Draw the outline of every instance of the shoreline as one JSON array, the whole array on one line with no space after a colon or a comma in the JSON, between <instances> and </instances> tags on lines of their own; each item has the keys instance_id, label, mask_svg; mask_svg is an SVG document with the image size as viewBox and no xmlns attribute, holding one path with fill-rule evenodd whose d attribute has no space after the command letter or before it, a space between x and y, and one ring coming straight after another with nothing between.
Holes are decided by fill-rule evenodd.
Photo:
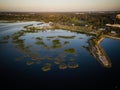
<instances>
[{"instance_id":1,"label":"shoreline","mask_svg":"<svg viewBox=\"0 0 120 90\"><path fill-rule=\"evenodd\" d=\"M32 31L36 30L34 31L45 30L52 30L59 29L57 30L61 29L73 32L83 33L84 34L91 35L96 37L99 36L98 38L102 36L99 32L95 32L91 30L91 31L86 30L88 29L88 28L84 26L74 26L62 25L58 23L53 24L55 23L50 24L52 23L51 22L47 23L38 21L17 21L12 20L15 22L11 22L11 20L7 21L9 20L0 20L0 23L18 23L31 22L31 23L31 24L26 26L22 27L24 28L28 31ZM113 36L105 34L104 36L103 34L104 38L102 37L102 40L100 40L99 44L103 39L108 38L110 38L120 40L120 37ZM40 26L37 24L42 23ZM32 23L33 22L37 22L35 23L32 24ZM36 26L33 25L36 24ZM105 31L100 31L102 32L103 32ZM99 31L101 30L97 30Z\"/></svg>"}]
</instances>

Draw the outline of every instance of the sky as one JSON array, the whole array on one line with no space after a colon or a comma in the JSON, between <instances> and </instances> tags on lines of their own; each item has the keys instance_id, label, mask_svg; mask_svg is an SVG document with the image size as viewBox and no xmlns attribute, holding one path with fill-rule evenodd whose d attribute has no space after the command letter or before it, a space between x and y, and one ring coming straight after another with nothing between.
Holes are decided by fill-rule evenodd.
<instances>
[{"instance_id":1,"label":"sky","mask_svg":"<svg viewBox=\"0 0 120 90\"><path fill-rule=\"evenodd\" d=\"M62 11L66 12L77 11L107 11L120 10L120 0L0 0L0 11L11 11L26 12L31 12L29 11L34 12L57 12Z\"/></svg>"}]
</instances>

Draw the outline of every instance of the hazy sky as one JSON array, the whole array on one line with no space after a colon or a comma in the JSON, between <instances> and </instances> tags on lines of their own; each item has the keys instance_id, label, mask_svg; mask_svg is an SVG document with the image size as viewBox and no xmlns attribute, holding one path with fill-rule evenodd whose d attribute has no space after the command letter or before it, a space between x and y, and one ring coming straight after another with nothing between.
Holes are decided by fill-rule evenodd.
<instances>
[{"instance_id":1,"label":"hazy sky","mask_svg":"<svg viewBox=\"0 0 120 90\"><path fill-rule=\"evenodd\" d=\"M40 11L51 11L49 12L58 11L99 11L97 10L101 11L114 10L120 10L120 0L0 0L0 11L31 11L35 12Z\"/></svg>"}]
</instances>

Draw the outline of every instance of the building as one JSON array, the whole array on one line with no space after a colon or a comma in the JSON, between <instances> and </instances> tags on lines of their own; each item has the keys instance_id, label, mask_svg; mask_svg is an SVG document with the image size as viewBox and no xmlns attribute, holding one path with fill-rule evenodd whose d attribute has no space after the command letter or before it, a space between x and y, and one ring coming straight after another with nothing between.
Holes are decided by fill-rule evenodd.
<instances>
[{"instance_id":1,"label":"building","mask_svg":"<svg viewBox=\"0 0 120 90\"><path fill-rule=\"evenodd\" d=\"M117 13L116 18L120 20L120 14L118 14Z\"/></svg>"}]
</instances>

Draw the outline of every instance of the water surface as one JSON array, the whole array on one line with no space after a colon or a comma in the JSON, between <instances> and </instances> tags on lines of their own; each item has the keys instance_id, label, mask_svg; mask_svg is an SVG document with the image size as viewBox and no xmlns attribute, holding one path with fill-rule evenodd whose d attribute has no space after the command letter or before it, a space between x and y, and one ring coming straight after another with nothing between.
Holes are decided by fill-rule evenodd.
<instances>
[{"instance_id":1,"label":"water surface","mask_svg":"<svg viewBox=\"0 0 120 90\"><path fill-rule=\"evenodd\" d=\"M96 45L94 45L94 40L90 41L90 39L94 36L91 36L84 34L58 29L60 30L43 30L30 32L20 29L24 29L23 26L30 24L34 22L30 22L26 23L1 23L0 26L0 36L1 40L0 47L0 68L2 76L2 82L9 87L13 87L18 89L20 88L24 88L21 86L24 86L28 88L45 88L44 85L48 88L52 88L54 89L60 87L61 89L68 88L75 89L77 88L82 89L91 88L96 90L97 89L117 89L119 88L120 80L120 70L119 72L120 64L120 60L119 56L120 50L119 48L120 42L119 40L108 39L108 38L103 40L100 44ZM100 58L101 56L105 58L104 60ZM33 23L37 23L39 22L35 22Z\"/></svg>"}]
</instances>

